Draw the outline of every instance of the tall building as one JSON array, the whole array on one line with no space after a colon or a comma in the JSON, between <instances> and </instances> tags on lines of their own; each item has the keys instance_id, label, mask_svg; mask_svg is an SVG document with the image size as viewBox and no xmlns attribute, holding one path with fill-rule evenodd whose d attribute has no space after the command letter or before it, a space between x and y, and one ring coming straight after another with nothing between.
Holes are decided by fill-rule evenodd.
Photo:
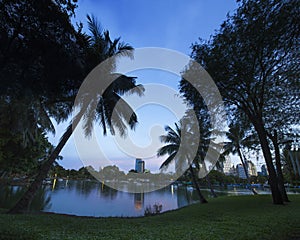
<instances>
[{"instance_id":1,"label":"tall building","mask_svg":"<svg viewBox=\"0 0 300 240\"><path fill-rule=\"evenodd\" d=\"M228 175L237 176L238 176L238 174L237 169L233 166L235 165L232 165L229 171Z\"/></svg>"},{"instance_id":2,"label":"tall building","mask_svg":"<svg viewBox=\"0 0 300 240\"><path fill-rule=\"evenodd\" d=\"M228 156L227 155L223 164L223 170L224 174L228 175L230 174L230 170L232 166L231 165L231 158Z\"/></svg>"},{"instance_id":3,"label":"tall building","mask_svg":"<svg viewBox=\"0 0 300 240\"><path fill-rule=\"evenodd\" d=\"M249 177L252 176L257 176L257 171L255 166L253 162L249 161L247 161L246 164L246 170ZM237 167L237 172L239 177L246 180L247 176L245 172L244 168L242 164L238 164Z\"/></svg>"},{"instance_id":4,"label":"tall building","mask_svg":"<svg viewBox=\"0 0 300 240\"><path fill-rule=\"evenodd\" d=\"M135 170L139 173L143 173L145 170L145 163L142 159L138 158L136 160L135 166Z\"/></svg>"},{"instance_id":5,"label":"tall building","mask_svg":"<svg viewBox=\"0 0 300 240\"><path fill-rule=\"evenodd\" d=\"M248 175L251 176L257 176L257 174L258 176L257 171L256 167L253 162L249 161L247 161L247 165Z\"/></svg>"},{"instance_id":6,"label":"tall building","mask_svg":"<svg viewBox=\"0 0 300 240\"><path fill-rule=\"evenodd\" d=\"M261 172L263 176L268 176L268 172L266 166L267 165L262 165L261 168Z\"/></svg>"},{"instance_id":7,"label":"tall building","mask_svg":"<svg viewBox=\"0 0 300 240\"><path fill-rule=\"evenodd\" d=\"M240 162L240 164L237 164L236 168L239 178L246 179L247 179L247 177L243 166Z\"/></svg>"}]
</instances>

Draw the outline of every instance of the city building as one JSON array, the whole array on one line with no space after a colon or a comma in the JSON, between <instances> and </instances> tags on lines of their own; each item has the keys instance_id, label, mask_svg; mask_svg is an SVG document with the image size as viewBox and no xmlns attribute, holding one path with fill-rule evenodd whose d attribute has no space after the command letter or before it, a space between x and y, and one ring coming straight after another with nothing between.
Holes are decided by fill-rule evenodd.
<instances>
[{"instance_id":1,"label":"city building","mask_svg":"<svg viewBox=\"0 0 300 240\"><path fill-rule=\"evenodd\" d=\"M253 162L249 161L247 161L246 164L246 170L249 177L253 176L257 176L257 171L256 167ZM236 168L239 177L246 180L247 176L245 172L243 165L241 163L237 165L237 170Z\"/></svg>"},{"instance_id":2,"label":"city building","mask_svg":"<svg viewBox=\"0 0 300 240\"><path fill-rule=\"evenodd\" d=\"M236 169L237 173L239 178L246 179L247 179L247 177L243 166L240 162L240 164L237 164Z\"/></svg>"},{"instance_id":3,"label":"city building","mask_svg":"<svg viewBox=\"0 0 300 240\"><path fill-rule=\"evenodd\" d=\"M229 171L228 175L237 176L238 176L238 174L237 170L234 166L233 164Z\"/></svg>"},{"instance_id":4,"label":"city building","mask_svg":"<svg viewBox=\"0 0 300 240\"><path fill-rule=\"evenodd\" d=\"M231 163L231 159L228 155L227 157L226 155L225 160L223 164L223 170L224 174L229 175L230 175L230 172L232 167Z\"/></svg>"},{"instance_id":5,"label":"city building","mask_svg":"<svg viewBox=\"0 0 300 240\"><path fill-rule=\"evenodd\" d=\"M261 168L261 174L264 176L268 176L268 171L266 167L266 165L262 165Z\"/></svg>"},{"instance_id":6,"label":"city building","mask_svg":"<svg viewBox=\"0 0 300 240\"><path fill-rule=\"evenodd\" d=\"M257 171L256 167L252 161L247 161L247 165L248 173L249 176L255 176L259 175L257 173Z\"/></svg>"},{"instance_id":7,"label":"city building","mask_svg":"<svg viewBox=\"0 0 300 240\"><path fill-rule=\"evenodd\" d=\"M143 173L145 170L145 163L142 159L138 158L137 157L135 165L135 169L137 172L138 173Z\"/></svg>"}]
</instances>

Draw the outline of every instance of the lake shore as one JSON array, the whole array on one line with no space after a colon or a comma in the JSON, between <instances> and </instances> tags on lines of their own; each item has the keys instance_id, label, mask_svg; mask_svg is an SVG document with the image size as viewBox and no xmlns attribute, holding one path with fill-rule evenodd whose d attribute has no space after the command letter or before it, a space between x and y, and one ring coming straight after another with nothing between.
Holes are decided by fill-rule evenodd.
<instances>
[{"instance_id":1,"label":"lake shore","mask_svg":"<svg viewBox=\"0 0 300 240\"><path fill-rule=\"evenodd\" d=\"M195 204L176 210L150 217L128 218L102 218L80 217L56 214L35 214L13 215L4 214L4 209L0 215L0 233L1 239L156 239L271 239L299 239L300 235L300 195L290 195L291 202L284 205L275 205L271 204L271 196L267 195L253 196L248 196L220 197L216 199L211 199L208 204Z\"/></svg>"}]
</instances>

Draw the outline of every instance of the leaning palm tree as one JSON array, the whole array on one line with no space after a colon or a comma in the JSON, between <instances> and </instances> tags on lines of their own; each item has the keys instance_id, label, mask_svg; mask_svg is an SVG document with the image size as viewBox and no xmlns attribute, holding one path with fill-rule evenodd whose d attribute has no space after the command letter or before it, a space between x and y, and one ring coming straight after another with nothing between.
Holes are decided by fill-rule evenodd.
<instances>
[{"instance_id":1,"label":"leaning palm tree","mask_svg":"<svg viewBox=\"0 0 300 240\"><path fill-rule=\"evenodd\" d=\"M196 157L194 160L194 164L200 178L204 176L211 193L212 197L216 198L217 196L212 185L210 180L209 173L206 162L210 162L213 166L218 159L220 148L220 144L215 143L215 135L220 135L216 131L212 131L210 127L209 121L206 116L199 111L191 110L192 109L188 110L187 109L184 119L194 126L194 128L197 123L198 127L197 131L199 134L199 144ZM195 113L198 113L196 117Z\"/></svg>"},{"instance_id":2,"label":"leaning palm tree","mask_svg":"<svg viewBox=\"0 0 300 240\"><path fill-rule=\"evenodd\" d=\"M201 203L207 203L207 201L202 194L194 170L193 165L194 157L190 156L191 150L192 152L191 146L193 143L193 138L192 133L187 131L187 125L182 119L179 124L175 123L175 130L168 126L165 127L167 134L160 137L162 142L167 144L159 149L157 154L158 156L169 155L165 161L161 165L160 169L166 168L173 162L175 162L175 169L176 173L180 172L188 166L194 185L196 188Z\"/></svg>"},{"instance_id":3,"label":"leaning palm tree","mask_svg":"<svg viewBox=\"0 0 300 240\"><path fill-rule=\"evenodd\" d=\"M245 146L250 146L249 144L253 143L254 142L250 140L252 136L246 137L244 137L245 133L238 124L232 125L234 124L231 124L229 130L226 134L226 136L229 141L225 143L224 149L223 156L225 156L231 153L234 154L238 154L238 155L240 159L247 179L248 185L251 189L254 195L258 194L255 189L251 187L250 178L248 172L246 160L244 155L242 151L242 147Z\"/></svg>"},{"instance_id":4,"label":"leaning palm tree","mask_svg":"<svg viewBox=\"0 0 300 240\"><path fill-rule=\"evenodd\" d=\"M115 64L114 60L109 63L106 73L102 76L99 76L99 81L105 81L104 77L115 79L106 89L100 89L91 96L88 92L80 102L77 102L78 113L73 118L70 124L61 138L57 146L44 161L37 175L31 185L22 197L8 213L14 213L21 212L27 209L37 191L41 186L43 180L47 175L51 167L58 157L61 151L71 136L74 130L83 118L86 135L90 134L94 124L98 120L105 136L108 128L113 135L115 133L115 129L119 130L120 134L124 136L128 125L132 130L137 122L137 116L131 108L121 97L125 93L131 94L135 93L139 95L143 94L144 89L141 85L137 85L134 77L129 77L122 75L115 75L111 73L115 70ZM120 42L120 38L113 41L110 39L108 31L103 31L95 18L88 16L88 23L91 36L84 35L81 37L87 41L86 60L85 68L89 71L101 62L114 56L131 56L133 48L126 44Z\"/></svg>"}]
</instances>

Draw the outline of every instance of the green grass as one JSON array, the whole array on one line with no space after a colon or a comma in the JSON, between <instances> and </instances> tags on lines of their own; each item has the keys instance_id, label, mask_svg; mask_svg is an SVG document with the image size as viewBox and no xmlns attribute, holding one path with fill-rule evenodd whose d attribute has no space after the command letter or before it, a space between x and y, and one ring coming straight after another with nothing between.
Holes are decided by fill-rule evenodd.
<instances>
[{"instance_id":1,"label":"green grass","mask_svg":"<svg viewBox=\"0 0 300 240\"><path fill-rule=\"evenodd\" d=\"M207 204L196 204L174 211L165 213L152 217L130 218L94 218L76 217L52 214L38 214L16 215L0 214L0 239L102 239L122 239L135 240L139 239L143 240L194 239L291 239L300 239L300 196L294 195L289 196L292 202L283 206L273 205L271 202L271 197L267 195L253 196L221 197L212 200Z\"/></svg>"}]
</instances>

